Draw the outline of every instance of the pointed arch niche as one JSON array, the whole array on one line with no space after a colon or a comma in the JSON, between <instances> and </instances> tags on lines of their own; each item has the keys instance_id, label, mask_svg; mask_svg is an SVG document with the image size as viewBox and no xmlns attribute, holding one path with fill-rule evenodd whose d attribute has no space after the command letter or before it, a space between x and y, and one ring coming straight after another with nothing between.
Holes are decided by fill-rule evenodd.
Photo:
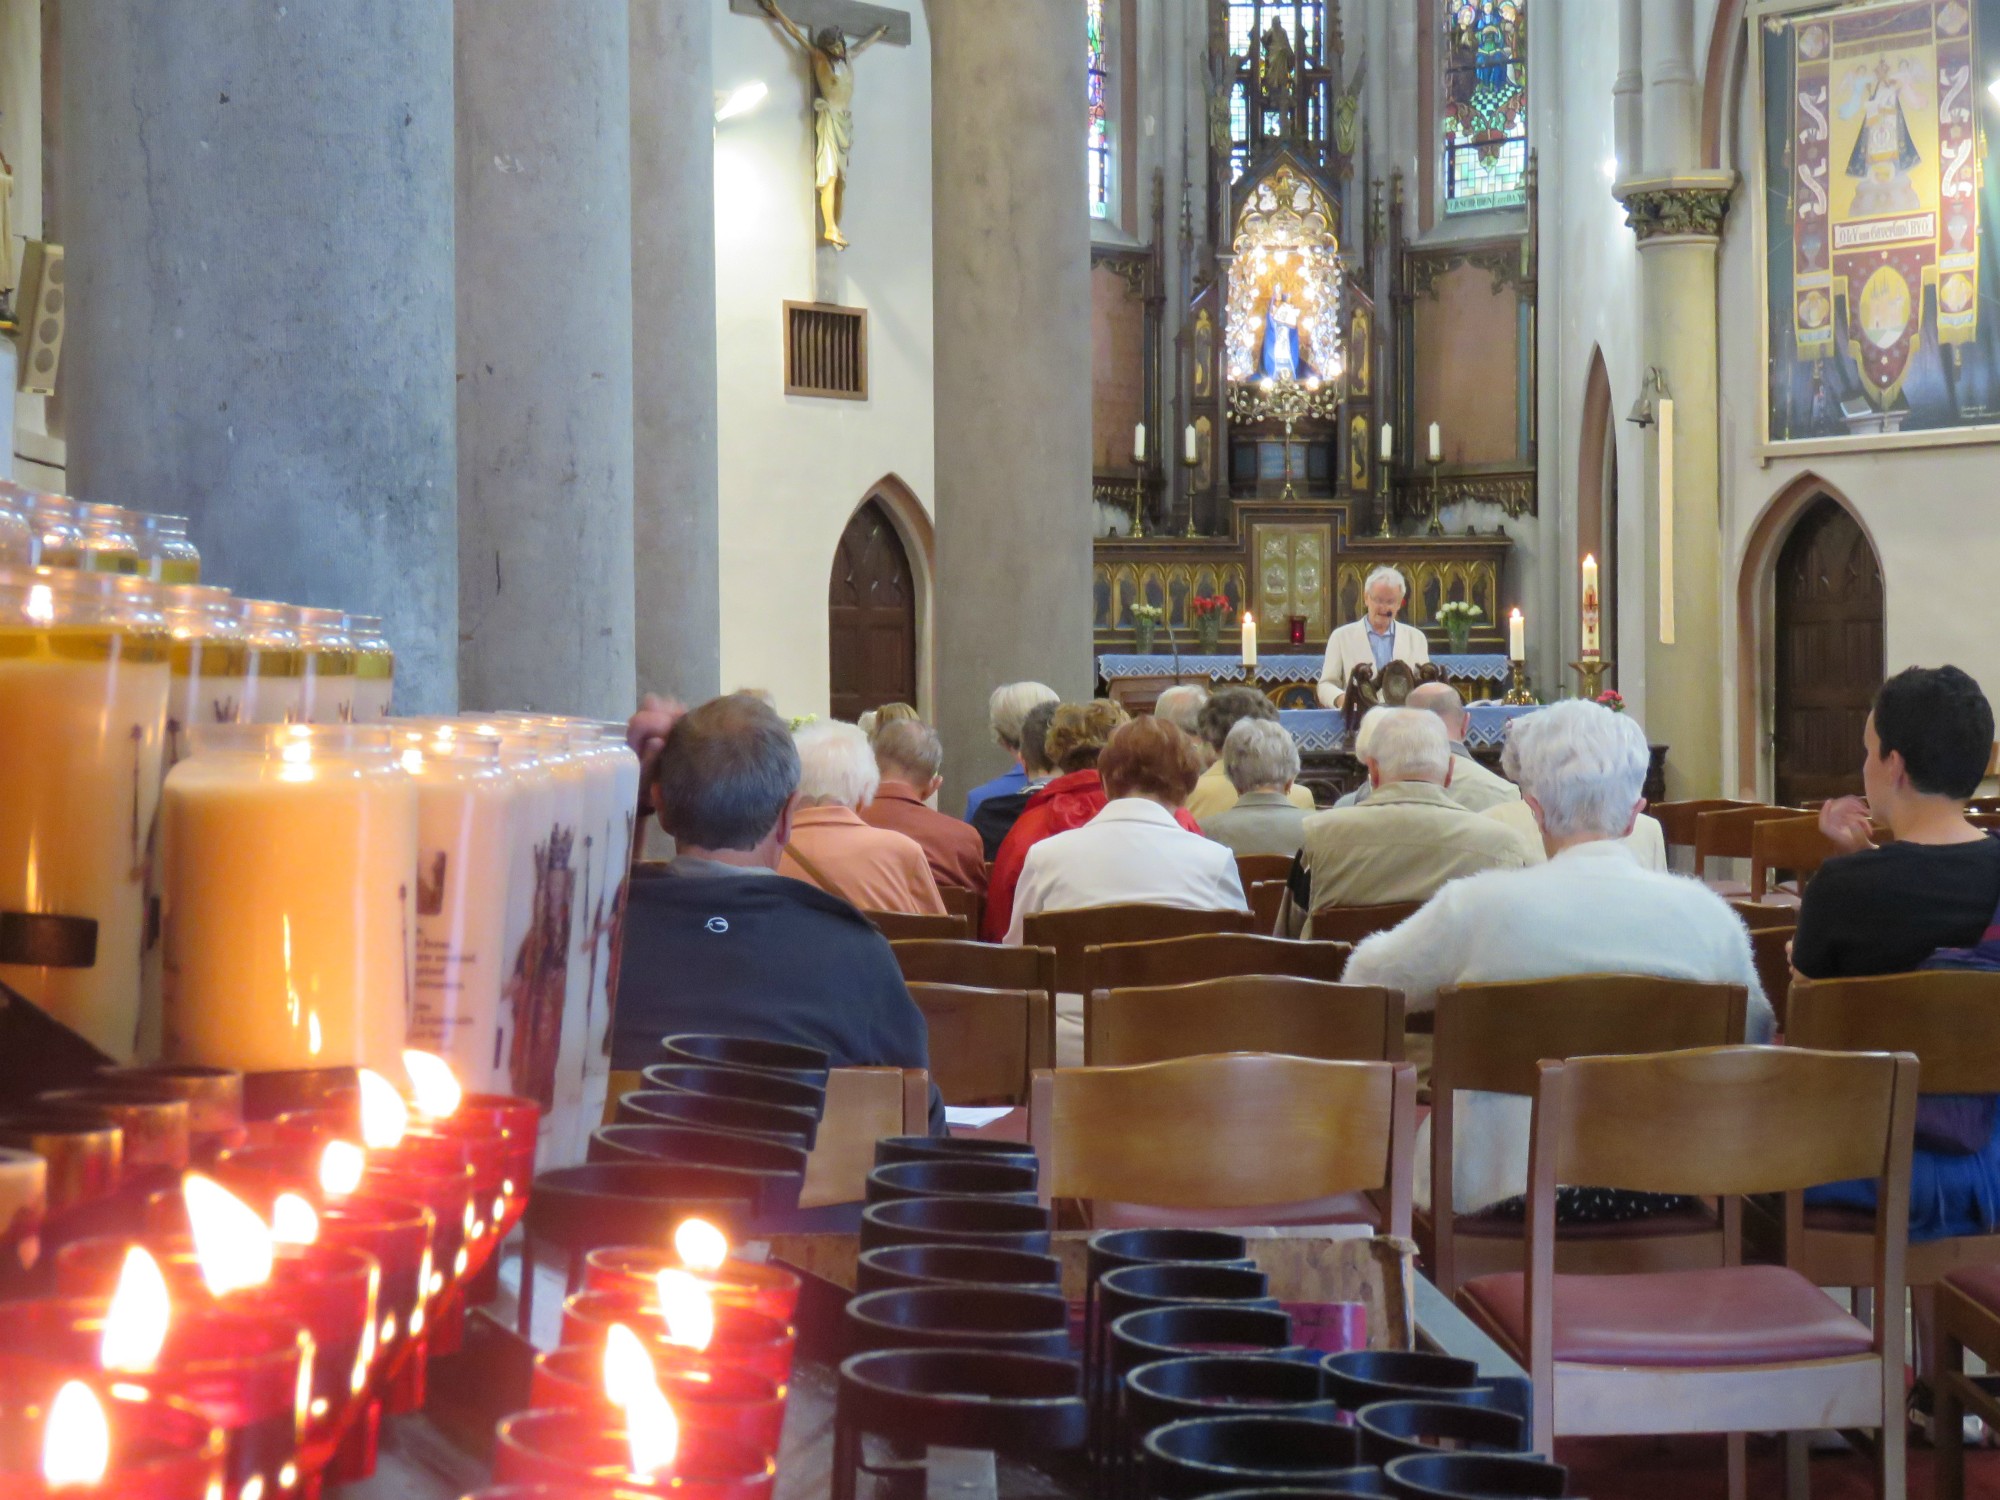
<instances>
[{"instance_id":1,"label":"pointed arch niche","mask_svg":"<svg viewBox=\"0 0 2000 1500\"><path fill-rule=\"evenodd\" d=\"M1802 546L1811 541L1801 527L1826 528L1831 521L1852 537L1851 549L1859 560L1873 563L1875 586L1872 605L1876 615L1872 662L1854 672L1875 678L1866 684L1870 697L1881 674L1882 627L1886 619L1886 582L1880 565L1881 552L1860 513L1840 490L1809 470L1789 481L1767 504L1748 536L1737 578L1736 762L1739 796L1762 801L1776 796L1782 665L1779 655L1781 564L1800 561L1787 546L1797 539ZM1860 756L1858 726L1841 732L1853 741L1853 761L1858 768ZM1821 789L1811 788L1801 795L1826 795ZM1787 603L1796 611L1795 595Z\"/></svg>"},{"instance_id":2,"label":"pointed arch niche","mask_svg":"<svg viewBox=\"0 0 2000 1500\"><path fill-rule=\"evenodd\" d=\"M1579 566L1583 555L1593 555L1599 563L1601 655L1614 666L1607 686L1617 686L1619 603L1622 595L1619 573L1619 503L1615 421L1610 381L1601 349L1593 349L1584 395L1580 431L1577 483L1576 557L1570 563Z\"/></svg>"},{"instance_id":3,"label":"pointed arch niche","mask_svg":"<svg viewBox=\"0 0 2000 1500\"><path fill-rule=\"evenodd\" d=\"M927 722L935 722L934 603L935 535L930 515L901 477L890 473L869 488L848 518L832 557L833 577L829 580L829 690L839 691L835 673L841 651L858 649L859 642L849 641L842 647L841 573L859 542L856 530L885 520L896 544L888 552L901 554L876 559L886 570L885 581L893 583L892 592L902 581L886 579L886 573L899 573L906 566L916 707Z\"/></svg>"}]
</instances>

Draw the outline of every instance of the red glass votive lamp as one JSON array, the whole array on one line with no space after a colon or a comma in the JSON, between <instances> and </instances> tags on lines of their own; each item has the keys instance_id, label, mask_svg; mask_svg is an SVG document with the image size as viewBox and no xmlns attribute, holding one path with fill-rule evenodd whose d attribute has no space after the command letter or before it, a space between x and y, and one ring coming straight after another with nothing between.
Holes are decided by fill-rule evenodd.
<instances>
[{"instance_id":1,"label":"red glass votive lamp","mask_svg":"<svg viewBox=\"0 0 2000 1500\"><path fill-rule=\"evenodd\" d=\"M652 1479L631 1475L628 1440L621 1424L607 1421L603 1412L556 1410L514 1414L498 1424L493 1478L501 1484L591 1483L674 1500L768 1500L775 1481L776 1465L768 1453L709 1434L689 1422L682 1422L680 1448L673 1462Z\"/></svg>"},{"instance_id":2,"label":"red glass votive lamp","mask_svg":"<svg viewBox=\"0 0 2000 1500\"><path fill-rule=\"evenodd\" d=\"M244 1118L244 1075L234 1070L188 1065L160 1065L102 1068L97 1076L107 1085L186 1100L190 1110L190 1142L193 1159L198 1163L210 1162L219 1151L244 1144L248 1134Z\"/></svg>"},{"instance_id":3,"label":"red glass votive lamp","mask_svg":"<svg viewBox=\"0 0 2000 1500\"><path fill-rule=\"evenodd\" d=\"M224 1491L224 1435L207 1417L181 1402L96 1376L86 1380L102 1404L111 1439L109 1461L103 1478L94 1484L51 1487L44 1478L42 1464L49 1408L56 1393L73 1375L57 1366L12 1355L0 1355L0 1494L8 1500L210 1500Z\"/></svg>"},{"instance_id":4,"label":"red glass votive lamp","mask_svg":"<svg viewBox=\"0 0 2000 1500\"><path fill-rule=\"evenodd\" d=\"M775 1456L779 1452L788 1388L782 1383L746 1369L701 1369L671 1365L656 1369L657 1384L685 1425ZM529 1400L533 1409L573 1409L597 1413L610 1426L621 1425L623 1415L604 1394L604 1355L601 1347L565 1346L536 1356Z\"/></svg>"},{"instance_id":5,"label":"red glass votive lamp","mask_svg":"<svg viewBox=\"0 0 2000 1500\"><path fill-rule=\"evenodd\" d=\"M1290 615L1289 626L1289 640L1292 645L1299 646L1304 644L1307 620L1306 615Z\"/></svg>"},{"instance_id":6,"label":"red glass votive lamp","mask_svg":"<svg viewBox=\"0 0 2000 1500\"><path fill-rule=\"evenodd\" d=\"M174 1308L165 1344L146 1373L100 1372L99 1356L108 1301L65 1297L7 1304L0 1319L0 1350L45 1361L84 1376L182 1401L223 1432L226 1446L226 1472L232 1495L255 1479L264 1493L275 1495L297 1479L292 1468L306 1421L300 1375L310 1369L314 1351L310 1337L290 1316L259 1316L185 1301Z\"/></svg>"},{"instance_id":7,"label":"red glass votive lamp","mask_svg":"<svg viewBox=\"0 0 2000 1500\"><path fill-rule=\"evenodd\" d=\"M709 1288L714 1306L748 1309L784 1323L792 1322L801 1292L801 1277L783 1267L731 1258L714 1272L688 1272ZM644 1247L601 1247L587 1253L582 1290L614 1292L643 1297L653 1294L657 1275L661 1270L685 1268L675 1250Z\"/></svg>"},{"instance_id":8,"label":"red glass votive lamp","mask_svg":"<svg viewBox=\"0 0 2000 1500\"><path fill-rule=\"evenodd\" d=\"M658 1369L685 1368L716 1370L745 1369L782 1384L790 1380L796 1338L793 1326L747 1309L719 1306L714 1307L714 1333L708 1346L701 1350L670 1342L657 1300L652 1295L632 1295L622 1292L582 1292L565 1299L561 1344L582 1345L601 1351L612 1324L625 1323L645 1342Z\"/></svg>"},{"instance_id":9,"label":"red glass votive lamp","mask_svg":"<svg viewBox=\"0 0 2000 1500\"><path fill-rule=\"evenodd\" d=\"M477 1129L501 1132L504 1143L505 1172L499 1197L502 1207L495 1233L496 1243L510 1233L525 1213L534 1172L542 1109L536 1101L518 1096L491 1094L469 1094L463 1098L457 1111L433 1127L446 1132Z\"/></svg>"},{"instance_id":10,"label":"red glass votive lamp","mask_svg":"<svg viewBox=\"0 0 2000 1500\"><path fill-rule=\"evenodd\" d=\"M605 1482L578 1481L573 1483L538 1483L522 1485L505 1485L479 1490L467 1496L463 1500L649 1500L645 1495Z\"/></svg>"}]
</instances>

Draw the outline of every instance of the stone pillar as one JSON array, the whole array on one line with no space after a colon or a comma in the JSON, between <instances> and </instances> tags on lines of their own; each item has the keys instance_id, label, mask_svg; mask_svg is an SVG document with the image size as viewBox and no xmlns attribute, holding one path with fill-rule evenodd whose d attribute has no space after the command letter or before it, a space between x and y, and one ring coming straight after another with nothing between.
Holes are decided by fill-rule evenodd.
<instances>
[{"instance_id":1,"label":"stone pillar","mask_svg":"<svg viewBox=\"0 0 2000 1500\"><path fill-rule=\"evenodd\" d=\"M14 452L17 367L17 349L11 336L0 335L0 480L12 480L14 472Z\"/></svg>"},{"instance_id":2,"label":"stone pillar","mask_svg":"<svg viewBox=\"0 0 2000 1500\"><path fill-rule=\"evenodd\" d=\"M457 584L453 287L452 16L447 0L348 0L338 6L100 0L63 10L60 51L63 96L62 227L71 290L62 375L70 487L84 498L188 514L210 578L240 592L382 615L399 655L398 705L408 712L457 707Z\"/></svg>"},{"instance_id":3,"label":"stone pillar","mask_svg":"<svg viewBox=\"0 0 2000 1500\"><path fill-rule=\"evenodd\" d=\"M638 686L694 703L719 693L719 573L713 116L712 5L704 0L630 0L630 48L634 474Z\"/></svg>"},{"instance_id":4,"label":"stone pillar","mask_svg":"<svg viewBox=\"0 0 2000 1500\"><path fill-rule=\"evenodd\" d=\"M947 751L945 807L959 807L964 791L1005 765L987 729L986 701L994 685L1022 679L1043 680L1068 699L1087 698L1092 686L1089 220L1078 122L1085 93L1083 9L1072 0L1017 0L999 25L987 0L931 0L933 128L937 584L935 609L941 731Z\"/></svg>"},{"instance_id":5,"label":"stone pillar","mask_svg":"<svg viewBox=\"0 0 2000 1500\"><path fill-rule=\"evenodd\" d=\"M1636 178L1643 175L1644 168L1642 34L1642 0L1620 0L1618 45L1619 69L1613 85L1614 105L1614 151L1618 161L1617 171L1620 178Z\"/></svg>"},{"instance_id":6,"label":"stone pillar","mask_svg":"<svg viewBox=\"0 0 2000 1500\"><path fill-rule=\"evenodd\" d=\"M1669 744L1668 795L1673 799L1720 795L1722 783L1722 621L1728 587L1721 551L1716 250L1735 181L1734 172L1708 172L1627 182L1620 189L1640 253L1640 297L1644 363L1659 370L1674 407L1672 525L1662 536L1661 427L1650 428L1642 482L1646 519L1643 719L1652 742ZM1669 544L1673 585L1672 639L1663 639L1660 577Z\"/></svg>"},{"instance_id":7,"label":"stone pillar","mask_svg":"<svg viewBox=\"0 0 2000 1500\"><path fill-rule=\"evenodd\" d=\"M1693 0L1652 0L1646 5L1645 48L1644 161L1646 174L1655 176L1697 166L1701 103L1700 84L1694 68L1694 31ZM1627 176L1640 176L1636 167L1624 169Z\"/></svg>"},{"instance_id":8,"label":"stone pillar","mask_svg":"<svg viewBox=\"0 0 2000 1500\"><path fill-rule=\"evenodd\" d=\"M595 0L455 0L460 674L463 701L475 708L521 707L623 719L634 702L632 304L627 19L624 7Z\"/></svg>"}]
</instances>

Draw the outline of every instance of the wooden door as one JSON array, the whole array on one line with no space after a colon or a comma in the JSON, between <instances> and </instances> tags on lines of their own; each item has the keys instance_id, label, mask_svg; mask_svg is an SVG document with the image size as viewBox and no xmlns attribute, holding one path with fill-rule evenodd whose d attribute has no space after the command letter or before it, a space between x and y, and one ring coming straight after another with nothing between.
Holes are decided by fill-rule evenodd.
<instances>
[{"instance_id":1,"label":"wooden door","mask_svg":"<svg viewBox=\"0 0 2000 1500\"><path fill-rule=\"evenodd\" d=\"M829 596L831 711L834 718L852 722L863 713L892 701L916 703L916 630L914 574L900 538L884 509L872 498L853 514L839 542L831 574Z\"/></svg>"},{"instance_id":2,"label":"wooden door","mask_svg":"<svg viewBox=\"0 0 2000 1500\"><path fill-rule=\"evenodd\" d=\"M1775 794L1781 804L1861 792L1862 731L1884 671L1883 593L1880 566L1870 542L1853 516L1833 499L1822 497L1800 519L1779 554L1776 582L1776 667Z\"/></svg>"}]
</instances>

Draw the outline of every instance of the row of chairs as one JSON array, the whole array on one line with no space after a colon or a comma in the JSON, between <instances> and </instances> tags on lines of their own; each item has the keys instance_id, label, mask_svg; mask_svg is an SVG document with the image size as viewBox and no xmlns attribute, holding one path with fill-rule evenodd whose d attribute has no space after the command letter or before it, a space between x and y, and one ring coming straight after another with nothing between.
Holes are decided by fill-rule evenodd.
<instances>
[{"instance_id":1,"label":"row of chairs","mask_svg":"<svg viewBox=\"0 0 2000 1500\"><path fill-rule=\"evenodd\" d=\"M1816 804L1792 807L1725 799L1696 799L1655 805L1648 811L1661 823L1668 848L1683 847L1692 850L1694 874L1729 896L1742 895L1759 904L1771 898L1795 902L1806 883L1822 864L1842 851L1820 831ZM1723 859L1747 860L1750 880L1745 884L1709 878L1709 862ZM2000 802L1977 802L1967 815L1975 827L2000 830ZM1878 844L1889 835L1879 824L1875 831ZM1793 876L1789 883L1774 878L1783 871Z\"/></svg>"}]
</instances>

